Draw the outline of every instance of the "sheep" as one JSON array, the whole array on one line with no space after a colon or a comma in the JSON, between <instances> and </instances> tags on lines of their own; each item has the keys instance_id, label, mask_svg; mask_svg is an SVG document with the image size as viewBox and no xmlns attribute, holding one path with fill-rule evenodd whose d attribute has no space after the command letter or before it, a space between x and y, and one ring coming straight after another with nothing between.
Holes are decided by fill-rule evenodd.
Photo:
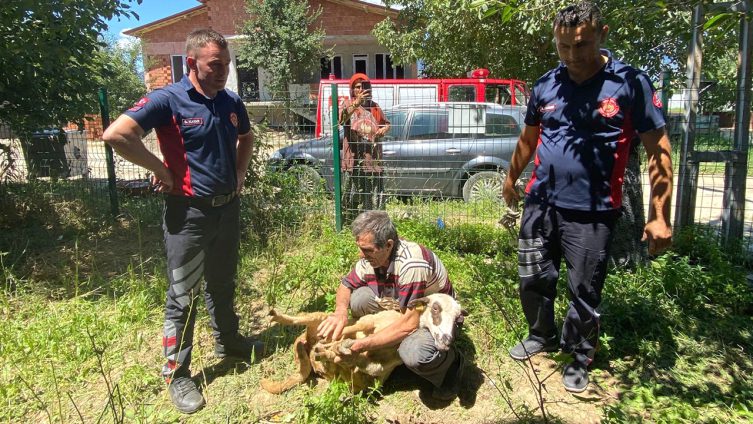
<instances>
[{"instance_id":1,"label":"sheep","mask_svg":"<svg viewBox=\"0 0 753 424\"><path fill-rule=\"evenodd\" d=\"M353 391L358 392L373 385L375 381L384 382L394 369L403 363L395 346L354 354L349 349L355 339L360 339L380 331L399 319L401 312L392 309L364 316L344 328L341 339L328 342L317 337L317 326L327 318L328 314L321 312L308 313L292 316L270 311L271 321L284 325L304 325L307 329L294 342L294 355L299 371L282 381L263 379L260 384L264 390L274 394L279 394L305 381L312 372L330 381L336 378L349 382ZM419 326L429 329L438 349L447 351L454 339L455 322L460 320L465 313L455 299L445 294L433 294L410 302L408 307L421 311Z\"/></svg>"}]
</instances>

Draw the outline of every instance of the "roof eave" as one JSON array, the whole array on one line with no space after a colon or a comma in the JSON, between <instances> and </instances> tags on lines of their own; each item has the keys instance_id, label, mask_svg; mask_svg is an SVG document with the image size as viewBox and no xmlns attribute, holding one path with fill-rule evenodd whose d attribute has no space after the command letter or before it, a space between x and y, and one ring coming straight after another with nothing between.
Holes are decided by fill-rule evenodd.
<instances>
[{"instance_id":1,"label":"roof eave","mask_svg":"<svg viewBox=\"0 0 753 424\"><path fill-rule=\"evenodd\" d=\"M171 24L181 19L186 19L202 13L207 13L207 6L204 4L198 6L158 20L122 32L128 36L141 37L143 34ZM201 2L203 3L207 0Z\"/></svg>"}]
</instances>

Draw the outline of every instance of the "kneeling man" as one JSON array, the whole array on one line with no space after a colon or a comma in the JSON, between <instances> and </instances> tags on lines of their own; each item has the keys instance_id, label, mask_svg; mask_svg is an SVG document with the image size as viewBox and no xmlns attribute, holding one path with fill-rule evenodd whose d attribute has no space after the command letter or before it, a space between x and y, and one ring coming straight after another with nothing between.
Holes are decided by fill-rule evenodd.
<instances>
[{"instance_id":1,"label":"kneeling man","mask_svg":"<svg viewBox=\"0 0 753 424\"><path fill-rule=\"evenodd\" d=\"M379 312L394 299L403 314L401 319L383 330L365 338L356 340L350 349L355 353L399 345L398 352L405 365L412 371L435 385L431 396L439 400L452 400L457 396L464 365L463 357L453 345L447 352L438 349L429 331L419 327L420 310L407 307L410 301L436 293L443 293L454 297L454 292L445 267L432 251L416 243L399 239L396 228L385 211L367 211L360 214L352 223L352 231L359 249L360 259L349 274L343 278L337 291L335 312L319 325L318 332L319 337L335 340L340 338L343 328L347 325L349 308L354 318Z\"/></svg>"}]
</instances>

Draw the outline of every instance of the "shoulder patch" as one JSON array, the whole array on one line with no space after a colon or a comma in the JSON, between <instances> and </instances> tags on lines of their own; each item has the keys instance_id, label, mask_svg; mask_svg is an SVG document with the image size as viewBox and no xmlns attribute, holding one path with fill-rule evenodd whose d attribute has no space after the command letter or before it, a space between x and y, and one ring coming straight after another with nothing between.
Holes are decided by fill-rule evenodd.
<instances>
[{"instance_id":1,"label":"shoulder patch","mask_svg":"<svg viewBox=\"0 0 753 424\"><path fill-rule=\"evenodd\" d=\"M661 99L659 97L655 91L653 94L653 103L656 107L661 109L663 106Z\"/></svg>"},{"instance_id":2,"label":"shoulder patch","mask_svg":"<svg viewBox=\"0 0 753 424\"><path fill-rule=\"evenodd\" d=\"M615 98L610 97L605 99L601 101L599 109L599 113L606 118L610 118L616 115L620 111L619 106Z\"/></svg>"},{"instance_id":3,"label":"shoulder patch","mask_svg":"<svg viewBox=\"0 0 753 424\"><path fill-rule=\"evenodd\" d=\"M150 100L146 97L143 97L138 101L129 109L128 110L132 112L136 112L142 109Z\"/></svg>"},{"instance_id":4,"label":"shoulder patch","mask_svg":"<svg viewBox=\"0 0 753 424\"><path fill-rule=\"evenodd\" d=\"M235 112L231 112L229 117L231 122L233 125L233 126L237 128L239 124L238 121L238 117L236 113Z\"/></svg>"}]
</instances>

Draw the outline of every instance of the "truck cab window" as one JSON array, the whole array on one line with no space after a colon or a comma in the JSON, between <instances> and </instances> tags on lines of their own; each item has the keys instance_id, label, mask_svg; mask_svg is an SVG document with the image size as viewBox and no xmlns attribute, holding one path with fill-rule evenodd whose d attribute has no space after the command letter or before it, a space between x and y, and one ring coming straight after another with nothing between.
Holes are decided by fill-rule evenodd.
<instances>
[{"instance_id":1,"label":"truck cab window","mask_svg":"<svg viewBox=\"0 0 753 424\"><path fill-rule=\"evenodd\" d=\"M471 85L453 85L449 87L448 101L453 102L457 102L464 101L471 102L476 101L476 90L475 86Z\"/></svg>"},{"instance_id":2,"label":"truck cab window","mask_svg":"<svg viewBox=\"0 0 753 424\"><path fill-rule=\"evenodd\" d=\"M508 87L503 85L491 85L486 87L485 94L485 101L490 103L494 103L502 105L511 105L511 97L510 92Z\"/></svg>"}]
</instances>

